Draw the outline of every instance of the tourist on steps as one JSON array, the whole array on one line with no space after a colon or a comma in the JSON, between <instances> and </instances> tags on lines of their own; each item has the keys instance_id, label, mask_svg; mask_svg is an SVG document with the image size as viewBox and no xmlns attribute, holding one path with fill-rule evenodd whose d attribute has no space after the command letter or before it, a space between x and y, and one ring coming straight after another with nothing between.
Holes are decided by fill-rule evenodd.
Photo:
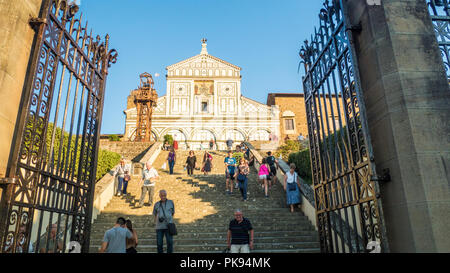
<instances>
[{"instance_id":1,"label":"tourist on steps","mask_svg":"<svg viewBox=\"0 0 450 273\"><path fill-rule=\"evenodd\" d=\"M115 180L116 187L115 188L116 190L115 195L117 196L126 195L127 193L127 188L128 180L130 179L125 179L125 176L129 177L129 166L125 164L125 161L123 157L120 162L119 166L115 169L114 174L117 178L117 180Z\"/></svg>"},{"instance_id":2,"label":"tourist on steps","mask_svg":"<svg viewBox=\"0 0 450 273\"><path fill-rule=\"evenodd\" d=\"M173 240L172 236L169 232L168 223L173 223L173 216L175 212L174 203L172 200L167 200L167 193L164 189L159 192L160 200L155 205L153 210L153 214L155 218L157 239L157 253L163 253L163 242L164 236L166 237L167 249L167 253L173 253Z\"/></svg>"},{"instance_id":3,"label":"tourist on steps","mask_svg":"<svg viewBox=\"0 0 450 273\"><path fill-rule=\"evenodd\" d=\"M142 179L140 183L141 191L141 195L138 207L142 207L144 203L145 196L148 191L149 198L149 202L150 206L152 205L153 201L153 196L155 184L156 180L160 178L155 168L153 168L151 163L147 161L146 166L146 167L143 171L142 175Z\"/></svg>"},{"instance_id":4,"label":"tourist on steps","mask_svg":"<svg viewBox=\"0 0 450 273\"><path fill-rule=\"evenodd\" d=\"M236 174L236 163L237 165L236 159L232 156L232 152L230 149L227 154L229 155L224 160L226 171L226 193L228 194L232 194L233 190L233 181L235 180Z\"/></svg>"},{"instance_id":5,"label":"tourist on steps","mask_svg":"<svg viewBox=\"0 0 450 273\"><path fill-rule=\"evenodd\" d=\"M237 179L239 184L239 188L242 196L243 197L243 201L247 201L247 189L248 181L247 177L249 173L250 172L249 167L245 159L241 157L240 162L240 163L238 167L238 172Z\"/></svg>"},{"instance_id":6,"label":"tourist on steps","mask_svg":"<svg viewBox=\"0 0 450 273\"><path fill-rule=\"evenodd\" d=\"M119 217L116 222L113 228L106 231L103 240L101 247L99 251L101 253L126 253L126 239L132 239L133 235L125 226L126 221L123 217Z\"/></svg>"},{"instance_id":7,"label":"tourist on steps","mask_svg":"<svg viewBox=\"0 0 450 273\"><path fill-rule=\"evenodd\" d=\"M193 150L191 150L190 152L189 150L189 154L186 160L186 164L185 166L187 170L187 174L189 175L193 175L193 172L195 168L196 164L196 157Z\"/></svg>"},{"instance_id":8,"label":"tourist on steps","mask_svg":"<svg viewBox=\"0 0 450 273\"><path fill-rule=\"evenodd\" d=\"M262 187L264 188L265 196L265 197L269 197L268 194L268 184L269 170L268 165L265 158L263 158L262 161L261 165L259 169L259 178L262 182Z\"/></svg>"},{"instance_id":9,"label":"tourist on steps","mask_svg":"<svg viewBox=\"0 0 450 273\"><path fill-rule=\"evenodd\" d=\"M138 243L138 239L136 230L133 229L131 220L127 219L129 220L126 220L126 228L132 233L133 237L131 238L127 238L126 241L126 253L137 253L136 246L137 248Z\"/></svg>"},{"instance_id":10,"label":"tourist on steps","mask_svg":"<svg viewBox=\"0 0 450 273\"><path fill-rule=\"evenodd\" d=\"M175 151L173 147L171 147L170 151L166 160L168 161L169 169L169 174L172 175L173 173L174 166L176 161L176 155Z\"/></svg>"},{"instance_id":11,"label":"tourist on steps","mask_svg":"<svg viewBox=\"0 0 450 273\"><path fill-rule=\"evenodd\" d=\"M236 146L236 150L233 154L234 159L235 158L237 163L240 163L242 158L244 158L244 154L241 151L241 146L239 145ZM238 187L238 183L236 180L235 189L239 188Z\"/></svg>"},{"instance_id":12,"label":"tourist on steps","mask_svg":"<svg viewBox=\"0 0 450 273\"><path fill-rule=\"evenodd\" d=\"M212 159L213 159L211 155L210 155L208 151L205 151L203 158L203 163L202 172L204 172L204 175L208 175L207 174L212 171L211 170L213 166L212 165Z\"/></svg>"},{"instance_id":13,"label":"tourist on steps","mask_svg":"<svg viewBox=\"0 0 450 273\"><path fill-rule=\"evenodd\" d=\"M296 167L294 163L290 163L290 171L285 174L284 183L284 188L286 192L287 199L287 203L290 207L291 214L293 211L294 213L294 205L302 203L301 202L301 198L299 189L300 185L299 182L298 175L295 171Z\"/></svg>"},{"instance_id":14,"label":"tourist on steps","mask_svg":"<svg viewBox=\"0 0 450 273\"><path fill-rule=\"evenodd\" d=\"M209 149L212 150L213 150L214 146L214 142L215 144L214 139L211 139L209 143Z\"/></svg>"},{"instance_id":15,"label":"tourist on steps","mask_svg":"<svg viewBox=\"0 0 450 273\"><path fill-rule=\"evenodd\" d=\"M251 248L253 250L253 245L254 231L252 227L251 223L248 219L243 217L243 213L239 209L234 212L235 219L230 221L228 230L227 235L227 245L231 253L249 253Z\"/></svg>"},{"instance_id":16,"label":"tourist on steps","mask_svg":"<svg viewBox=\"0 0 450 273\"><path fill-rule=\"evenodd\" d=\"M231 138L228 138L227 142L226 140L226 144L229 151L230 150L232 149L233 141Z\"/></svg>"},{"instance_id":17,"label":"tourist on steps","mask_svg":"<svg viewBox=\"0 0 450 273\"><path fill-rule=\"evenodd\" d=\"M266 162L267 162L269 166L270 186L268 187L272 187L277 180L276 174L277 174L278 161L272 154L270 150L267 154Z\"/></svg>"}]
</instances>

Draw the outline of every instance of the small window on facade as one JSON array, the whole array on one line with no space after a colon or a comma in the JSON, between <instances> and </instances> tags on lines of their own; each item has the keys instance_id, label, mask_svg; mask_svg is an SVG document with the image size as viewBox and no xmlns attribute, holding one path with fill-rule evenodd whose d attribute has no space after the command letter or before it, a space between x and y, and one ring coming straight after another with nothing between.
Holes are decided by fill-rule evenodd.
<instances>
[{"instance_id":1,"label":"small window on facade","mask_svg":"<svg viewBox=\"0 0 450 273\"><path fill-rule=\"evenodd\" d=\"M285 122L285 130L294 130L294 120L292 119L286 119Z\"/></svg>"},{"instance_id":2,"label":"small window on facade","mask_svg":"<svg viewBox=\"0 0 450 273\"><path fill-rule=\"evenodd\" d=\"M201 105L202 112L208 112L208 103L206 102L202 102Z\"/></svg>"}]
</instances>

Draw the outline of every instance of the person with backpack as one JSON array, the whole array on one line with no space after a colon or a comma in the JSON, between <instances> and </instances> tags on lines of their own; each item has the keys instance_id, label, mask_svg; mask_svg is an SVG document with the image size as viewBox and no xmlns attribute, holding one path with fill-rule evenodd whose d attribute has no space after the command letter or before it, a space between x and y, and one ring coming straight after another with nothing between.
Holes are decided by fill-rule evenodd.
<instances>
[{"instance_id":1,"label":"person with backpack","mask_svg":"<svg viewBox=\"0 0 450 273\"><path fill-rule=\"evenodd\" d=\"M262 161L262 163L259 169L259 178L262 182L262 186L264 189L265 197L269 197L268 192L268 185L269 169L265 158L263 158Z\"/></svg>"},{"instance_id":2,"label":"person with backpack","mask_svg":"<svg viewBox=\"0 0 450 273\"><path fill-rule=\"evenodd\" d=\"M289 204L291 213L295 212L294 211L294 205L302 203L301 202L300 189L299 191L300 185L298 175L295 171L296 167L294 163L290 163L290 171L285 174L284 183L284 188L286 192L287 200L287 204L288 206Z\"/></svg>"},{"instance_id":3,"label":"person with backpack","mask_svg":"<svg viewBox=\"0 0 450 273\"><path fill-rule=\"evenodd\" d=\"M249 167L245 159L243 158L241 158L240 163L238 167L238 173L237 178L242 197L244 202L247 201L247 185L248 185L247 181L248 181L247 177L249 173L250 172Z\"/></svg>"},{"instance_id":4,"label":"person with backpack","mask_svg":"<svg viewBox=\"0 0 450 273\"><path fill-rule=\"evenodd\" d=\"M232 152L230 149L227 154L229 155L224 160L226 171L226 193L228 194L232 194L233 190L233 181L235 180L236 174L236 159L232 156Z\"/></svg>"},{"instance_id":5,"label":"person with backpack","mask_svg":"<svg viewBox=\"0 0 450 273\"><path fill-rule=\"evenodd\" d=\"M173 147L171 147L170 151L167 158L168 163L169 167L169 174L172 175L173 173L174 166L176 161L176 155L175 151Z\"/></svg>"},{"instance_id":6,"label":"person with backpack","mask_svg":"<svg viewBox=\"0 0 450 273\"><path fill-rule=\"evenodd\" d=\"M235 152L234 151L233 156L238 164L240 163L242 158L244 158L244 155L241 150L241 146L237 144ZM238 187L238 182L236 181L235 185L235 189L239 188Z\"/></svg>"},{"instance_id":7,"label":"person with backpack","mask_svg":"<svg viewBox=\"0 0 450 273\"><path fill-rule=\"evenodd\" d=\"M267 152L268 157L267 155L266 161L269 166L269 176L270 186L268 187L272 187L277 180L276 173L277 175L277 171L278 161L272 154L270 150L269 152Z\"/></svg>"}]
</instances>

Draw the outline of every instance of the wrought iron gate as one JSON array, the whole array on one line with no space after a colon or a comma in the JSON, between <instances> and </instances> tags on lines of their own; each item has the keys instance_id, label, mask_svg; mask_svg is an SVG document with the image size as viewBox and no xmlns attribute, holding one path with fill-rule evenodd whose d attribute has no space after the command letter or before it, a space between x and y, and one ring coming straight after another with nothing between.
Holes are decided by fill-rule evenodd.
<instances>
[{"instance_id":1,"label":"wrought iron gate","mask_svg":"<svg viewBox=\"0 0 450 273\"><path fill-rule=\"evenodd\" d=\"M7 213L0 220L1 252L65 252L67 243L71 241L79 241L83 252L88 252L93 198L96 179L97 155L106 79L110 65L116 61L117 51L108 49L108 35L102 43L99 36L94 38L82 21L82 15L77 18L78 7L63 0L43 0L40 17L29 21L37 32L28 72L29 77L24 86L23 105L16 128L16 137L7 174L13 182L7 186L2 201L2 210L6 209Z\"/></svg>"},{"instance_id":2,"label":"wrought iron gate","mask_svg":"<svg viewBox=\"0 0 450 273\"><path fill-rule=\"evenodd\" d=\"M444 64L447 78L450 83L450 24L450 4L448 0L427 0L429 11L435 30L436 36L439 46Z\"/></svg>"},{"instance_id":3,"label":"wrought iron gate","mask_svg":"<svg viewBox=\"0 0 450 273\"><path fill-rule=\"evenodd\" d=\"M358 31L359 26L349 26L343 0L326 1L319 15L320 25L311 38L311 42L306 41L299 52L306 70L303 81L310 145L310 152L317 221L322 252L365 252L369 243L380 246L385 253L389 250L386 241L378 184L369 133L366 122L364 103L360 87L358 69L353 46L350 42L354 31Z\"/></svg>"}]
</instances>

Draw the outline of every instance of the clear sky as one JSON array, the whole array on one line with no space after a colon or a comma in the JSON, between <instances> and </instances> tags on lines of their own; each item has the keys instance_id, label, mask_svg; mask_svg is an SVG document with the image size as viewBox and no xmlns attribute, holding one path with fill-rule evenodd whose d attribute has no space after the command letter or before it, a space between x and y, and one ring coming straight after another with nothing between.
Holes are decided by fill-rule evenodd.
<instances>
[{"instance_id":1,"label":"clear sky","mask_svg":"<svg viewBox=\"0 0 450 273\"><path fill-rule=\"evenodd\" d=\"M126 98L131 90L139 85L139 74L145 72L161 74L155 80L155 86L160 96L166 94L165 68L170 65L199 54L201 49L201 38L207 38L208 53L242 68L242 95L265 104L268 92L302 92L301 82L302 70L298 75L297 70L299 62L298 51L304 40L310 36L314 28L318 23L318 14L323 2L322 0L147 0L78 0L83 17L88 21L95 34L103 36L107 33L111 36L109 44L119 52L118 62L110 68L107 85L101 134L124 133L125 121Z\"/></svg>"}]
</instances>

